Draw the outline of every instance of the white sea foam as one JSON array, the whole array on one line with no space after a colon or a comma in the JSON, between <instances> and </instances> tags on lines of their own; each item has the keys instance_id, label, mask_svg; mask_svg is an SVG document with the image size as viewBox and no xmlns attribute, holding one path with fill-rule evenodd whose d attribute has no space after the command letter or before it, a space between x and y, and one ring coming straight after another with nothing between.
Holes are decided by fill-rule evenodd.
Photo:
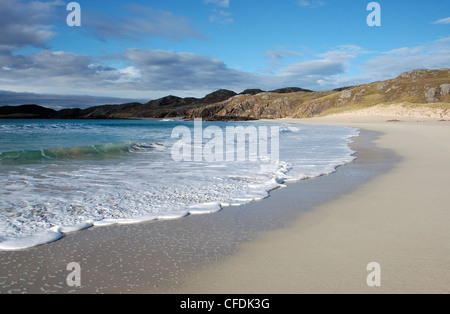
<instances>
[{"instance_id":1,"label":"white sea foam","mask_svg":"<svg viewBox=\"0 0 450 314\"><path fill-rule=\"evenodd\" d=\"M63 234L61 232L59 227L55 227L44 231L38 232L32 235L15 238L4 239L0 244L0 250L9 251L19 250L41 245L56 241L62 238Z\"/></svg>"},{"instance_id":2,"label":"white sea foam","mask_svg":"<svg viewBox=\"0 0 450 314\"><path fill-rule=\"evenodd\" d=\"M94 221L91 220L77 224L69 226L61 226L59 230L61 232L65 234L66 234L79 231L90 228L94 225Z\"/></svg>"},{"instance_id":3,"label":"white sea foam","mask_svg":"<svg viewBox=\"0 0 450 314\"><path fill-rule=\"evenodd\" d=\"M223 208L219 202L210 202L212 203L207 203L189 206L189 214L194 215L199 214L203 214L214 213L219 211Z\"/></svg>"},{"instance_id":4,"label":"white sea foam","mask_svg":"<svg viewBox=\"0 0 450 314\"><path fill-rule=\"evenodd\" d=\"M126 157L112 160L65 160L58 162L41 162L36 164L0 165L0 183L2 187L0 194L0 250L24 249L58 240L66 234L88 228L119 224L133 224L158 220L177 219L190 215L214 213L228 206L237 206L266 198L272 190L283 187L286 182L295 181L331 173L339 166L354 160L353 151L349 148L350 138L359 134L356 129L326 126L310 126L282 124L280 128L280 161L261 156L256 162L175 162L170 157L170 127L154 129L151 137L141 136L142 132L140 123L139 128L124 141L132 144ZM129 130L125 127L103 129L90 122L89 126L90 132L112 138ZM63 126L59 124L39 127L35 125L20 128L34 130L43 129L46 137L49 129L70 133L70 124ZM76 135L80 132L82 122L78 122L74 127ZM78 141L84 145L92 145L83 138ZM168 121L160 124L166 125L178 123ZM13 128L5 128L13 134Z\"/></svg>"}]
</instances>

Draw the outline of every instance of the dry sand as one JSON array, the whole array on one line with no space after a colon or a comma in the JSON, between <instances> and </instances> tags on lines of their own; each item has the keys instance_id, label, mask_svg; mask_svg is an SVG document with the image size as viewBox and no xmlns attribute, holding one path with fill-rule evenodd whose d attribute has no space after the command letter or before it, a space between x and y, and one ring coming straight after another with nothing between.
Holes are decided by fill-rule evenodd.
<instances>
[{"instance_id":1,"label":"dry sand","mask_svg":"<svg viewBox=\"0 0 450 314\"><path fill-rule=\"evenodd\" d=\"M179 292L196 293L450 293L450 122L418 123L385 123L386 117L368 117L342 116L329 118L301 120L281 120L287 122L315 123L347 125L384 133L375 143L380 147L395 151L402 159L392 170L362 185L353 192L303 214L287 228L261 234L257 240L242 245L236 255L211 265L190 277ZM381 267L381 287L367 287L366 278L371 273L365 269L370 262L378 262Z\"/></svg>"},{"instance_id":2,"label":"dry sand","mask_svg":"<svg viewBox=\"0 0 450 314\"><path fill-rule=\"evenodd\" d=\"M391 120L397 120L405 122L433 122L443 120L450 120L450 111L449 111L443 107L441 108L437 105L430 105L426 106L422 105L402 104L392 104L388 105L384 104L379 105L373 106L357 110L331 115L317 119L318 118L312 119L315 121L328 121L332 123L342 122L346 123L349 122L383 122Z\"/></svg>"}]
</instances>

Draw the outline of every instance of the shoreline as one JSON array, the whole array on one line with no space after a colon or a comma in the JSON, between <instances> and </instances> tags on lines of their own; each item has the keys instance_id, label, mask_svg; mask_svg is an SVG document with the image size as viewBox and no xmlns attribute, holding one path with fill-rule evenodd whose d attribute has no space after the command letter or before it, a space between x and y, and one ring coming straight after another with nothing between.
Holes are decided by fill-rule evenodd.
<instances>
[{"instance_id":1,"label":"shoreline","mask_svg":"<svg viewBox=\"0 0 450 314\"><path fill-rule=\"evenodd\" d=\"M325 199L319 194L299 209L297 197L301 197L295 187L299 185L305 186L323 186L322 180L332 180L325 186L333 190L339 177L348 175L352 182L329 193L326 198L332 199L358 185L363 179L354 175L354 181L350 173L359 173L356 161L345 166L339 167L337 172L331 175L288 184L287 188L272 191L270 198L237 207L228 207L218 213L199 216L189 216L179 220L151 222L134 225L115 225L88 229L82 232L68 234L62 239L56 242L22 251L0 252L0 291L18 293L22 292L35 293L150 293L173 292L193 273L220 260L225 260L236 253L242 243L251 242L261 232L283 228L303 210L310 210ZM83 272L82 287L77 289L68 288L65 283L67 272L65 268L69 262L79 262ZM271 204L286 203L285 195L291 195L291 208L284 208L274 211ZM375 135L369 131L353 143L364 142L368 144ZM305 190L303 194L304 200L309 192ZM366 173L369 177L374 174Z\"/></svg>"},{"instance_id":2,"label":"shoreline","mask_svg":"<svg viewBox=\"0 0 450 314\"><path fill-rule=\"evenodd\" d=\"M54 243L22 251L0 252L0 293L187 293L191 294L212 293L295 293L449 293L450 234L448 230L449 214L446 210L450 201L446 188L450 183L446 177L450 147L449 124L444 122L418 123L388 123L384 121L353 122L319 118L303 120L285 119L275 121L310 124L327 124L357 127L362 132L351 145L357 158L354 162L340 167L332 174L288 184L286 188L271 191L269 198L237 207L228 207L217 213L198 216L189 216L179 220L151 222L134 225L112 225L71 234ZM366 264L377 261L382 266L382 287L370 288L366 285ZM66 286L67 263L79 262L82 269L82 284L78 289Z\"/></svg>"},{"instance_id":3,"label":"shoreline","mask_svg":"<svg viewBox=\"0 0 450 314\"><path fill-rule=\"evenodd\" d=\"M253 242L243 244L237 254L226 260L217 263L192 276L179 292L184 293L239 293L262 294L281 293L295 294L302 293L450 293L450 232L447 225L450 221L448 188L450 181L448 176L450 151L450 129L448 123L433 121L429 123L389 123L382 119L368 119L355 122L348 119L319 118L306 120L282 119L277 121L296 123L344 125L383 133L376 141L377 147L394 151L400 159L391 170L362 184L350 193L341 195L338 199L315 207L312 211L304 213L287 228L266 232ZM365 267L374 261L381 266L381 287L368 287L366 279L369 274Z\"/></svg>"}]
</instances>

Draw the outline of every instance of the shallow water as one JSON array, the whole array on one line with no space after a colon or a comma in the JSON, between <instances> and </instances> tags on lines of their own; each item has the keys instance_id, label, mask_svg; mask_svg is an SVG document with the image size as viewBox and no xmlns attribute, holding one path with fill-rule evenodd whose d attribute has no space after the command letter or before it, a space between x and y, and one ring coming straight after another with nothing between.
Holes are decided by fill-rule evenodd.
<instances>
[{"instance_id":1,"label":"shallow water","mask_svg":"<svg viewBox=\"0 0 450 314\"><path fill-rule=\"evenodd\" d=\"M204 158L196 159L195 153L199 146L204 152L211 140L205 137L196 142L193 135L192 161L178 161L174 159L173 147L180 139L171 135L176 127L182 127L194 134L198 124L182 121L133 120L0 120L0 184L3 188L0 193L0 249L11 250L30 247L54 241L71 232L97 226L121 223L129 224L158 219L169 219L180 218L188 215L215 212L229 206L236 206L267 197L270 191L281 186L285 182L333 173L337 167L354 160L349 144L358 131L352 128L325 126L304 126L284 124L205 122L199 127L202 136L210 126L223 131L225 142L227 128L242 126L246 128L250 126L264 135L263 130L270 130L276 126L279 151L276 158L268 151L260 150L262 140L273 144L270 131L267 138L258 137L258 157L252 159L251 151L243 154L248 158L237 160L241 150L250 150L251 138L246 138L244 146L238 146L238 137L233 138L236 149L233 160L225 159L227 152L223 151L224 158L208 162Z\"/></svg>"}]
</instances>

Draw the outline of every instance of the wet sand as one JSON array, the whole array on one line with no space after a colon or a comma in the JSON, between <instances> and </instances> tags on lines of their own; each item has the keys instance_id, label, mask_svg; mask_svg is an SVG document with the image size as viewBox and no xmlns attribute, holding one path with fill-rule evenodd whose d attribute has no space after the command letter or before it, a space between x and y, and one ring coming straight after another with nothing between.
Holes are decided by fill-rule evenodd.
<instances>
[{"instance_id":1,"label":"wet sand","mask_svg":"<svg viewBox=\"0 0 450 314\"><path fill-rule=\"evenodd\" d=\"M363 131L352 146L357 152L357 161L339 168L335 174L290 184L285 188L273 191L270 198L239 207L229 207L218 213L199 216L191 216L176 220L92 228L84 231L71 234L56 242L27 250L12 252L0 252L0 293L176 293L181 292L200 293L204 292L213 293L228 289L232 292L252 292L237 286L239 282L229 281L230 286L221 285L220 275L228 275L225 267L221 273L222 264L231 262L232 268L243 269L262 264L258 256L249 255L248 264L233 264L234 258L247 251L245 246L258 243L267 233L291 230L297 221L303 220L306 213L313 213L319 205L328 203L355 190L360 185L390 170L399 159L394 153L384 149L375 148L371 141L376 138L377 132ZM67 265L72 262L80 263L81 269L81 287L69 287L66 282L68 274ZM265 273L253 272L256 278L265 278ZM213 273L203 279L205 270ZM213 285L211 289L205 282Z\"/></svg>"}]
</instances>

